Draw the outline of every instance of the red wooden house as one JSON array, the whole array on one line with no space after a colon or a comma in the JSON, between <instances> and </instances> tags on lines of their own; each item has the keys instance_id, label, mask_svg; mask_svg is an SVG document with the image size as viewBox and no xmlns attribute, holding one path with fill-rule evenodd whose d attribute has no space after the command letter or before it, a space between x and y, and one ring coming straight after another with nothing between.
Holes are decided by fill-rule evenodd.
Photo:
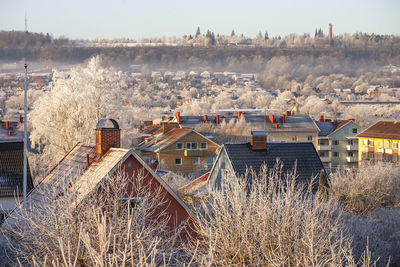
<instances>
[{"instance_id":1,"label":"red wooden house","mask_svg":"<svg viewBox=\"0 0 400 267\"><path fill-rule=\"evenodd\" d=\"M194 234L191 230L194 222L194 220L190 210L187 206L169 186L131 149L120 148L120 130L117 122L112 119L103 119L98 122L96 129L96 145L91 145L78 143L52 170L28 195L28 206L36 212L40 212L46 198L43 193L47 187L57 187L56 195L61 196L67 191L74 193L75 199L70 206L75 209L82 205L93 196L97 196L101 197L103 189L107 184L109 178L121 172L126 179L131 179L130 183L126 183L126 195L122 201L132 199L139 200L142 196L138 195L135 186L135 179L139 179L138 176L140 173L140 178L144 186L155 193L162 193L163 204L158 209L166 214L168 229L170 233L186 222L188 226L181 236L184 239L188 238L187 234ZM16 222L8 217L2 227L11 227ZM113 126L108 128L104 126L106 122L111 122ZM116 207L109 206L110 210ZM116 203L109 202L111 206ZM156 213L154 218L159 218Z\"/></svg>"}]
</instances>

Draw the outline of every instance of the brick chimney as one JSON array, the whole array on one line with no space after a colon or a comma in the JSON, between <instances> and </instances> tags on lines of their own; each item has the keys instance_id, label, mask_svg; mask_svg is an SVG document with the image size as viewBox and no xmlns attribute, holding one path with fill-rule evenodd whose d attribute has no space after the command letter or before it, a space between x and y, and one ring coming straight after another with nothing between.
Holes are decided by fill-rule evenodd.
<instances>
[{"instance_id":1,"label":"brick chimney","mask_svg":"<svg viewBox=\"0 0 400 267\"><path fill-rule=\"evenodd\" d=\"M178 125L179 124L181 124L181 121L180 112L176 112L176 117Z\"/></svg>"},{"instance_id":2,"label":"brick chimney","mask_svg":"<svg viewBox=\"0 0 400 267\"><path fill-rule=\"evenodd\" d=\"M325 120L323 115L320 115L318 121L319 122L324 122Z\"/></svg>"},{"instance_id":3,"label":"brick chimney","mask_svg":"<svg viewBox=\"0 0 400 267\"><path fill-rule=\"evenodd\" d=\"M10 126L9 127L9 122L10 121L6 120L5 129L8 130L9 130Z\"/></svg>"},{"instance_id":4,"label":"brick chimney","mask_svg":"<svg viewBox=\"0 0 400 267\"><path fill-rule=\"evenodd\" d=\"M114 119L110 119L102 118L98 123L96 127L96 152L95 150L97 160L101 158L111 147L118 148L120 147L120 129L118 124ZM109 121L113 124L113 128L108 128L104 127L104 124L108 121Z\"/></svg>"},{"instance_id":5,"label":"brick chimney","mask_svg":"<svg viewBox=\"0 0 400 267\"><path fill-rule=\"evenodd\" d=\"M291 111L286 111L285 114L287 117L291 116Z\"/></svg>"},{"instance_id":6,"label":"brick chimney","mask_svg":"<svg viewBox=\"0 0 400 267\"><path fill-rule=\"evenodd\" d=\"M251 131L250 141L250 145L252 150L265 150L267 147L266 137L266 133L263 131Z\"/></svg>"},{"instance_id":7,"label":"brick chimney","mask_svg":"<svg viewBox=\"0 0 400 267\"><path fill-rule=\"evenodd\" d=\"M274 115L270 115L269 114L268 119L270 123L275 123L275 120Z\"/></svg>"},{"instance_id":8,"label":"brick chimney","mask_svg":"<svg viewBox=\"0 0 400 267\"><path fill-rule=\"evenodd\" d=\"M242 112L238 111L237 114L237 118L240 118L242 114Z\"/></svg>"},{"instance_id":9,"label":"brick chimney","mask_svg":"<svg viewBox=\"0 0 400 267\"><path fill-rule=\"evenodd\" d=\"M203 115L203 122L207 122L207 115Z\"/></svg>"},{"instance_id":10,"label":"brick chimney","mask_svg":"<svg viewBox=\"0 0 400 267\"><path fill-rule=\"evenodd\" d=\"M220 123L220 116L219 115L215 115L215 123L218 124Z\"/></svg>"},{"instance_id":11,"label":"brick chimney","mask_svg":"<svg viewBox=\"0 0 400 267\"><path fill-rule=\"evenodd\" d=\"M21 115L19 115L19 123L23 123L24 117Z\"/></svg>"},{"instance_id":12,"label":"brick chimney","mask_svg":"<svg viewBox=\"0 0 400 267\"><path fill-rule=\"evenodd\" d=\"M168 132L173 129L178 128L179 128L179 124L178 123L170 122L161 122L162 129L162 133L164 134Z\"/></svg>"}]
</instances>

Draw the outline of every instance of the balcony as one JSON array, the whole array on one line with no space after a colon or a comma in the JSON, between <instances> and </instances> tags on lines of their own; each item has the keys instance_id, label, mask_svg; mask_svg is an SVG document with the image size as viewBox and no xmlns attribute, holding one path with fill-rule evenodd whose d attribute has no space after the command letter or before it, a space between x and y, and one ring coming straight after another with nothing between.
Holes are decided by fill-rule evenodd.
<instances>
[{"instance_id":1,"label":"balcony","mask_svg":"<svg viewBox=\"0 0 400 267\"><path fill-rule=\"evenodd\" d=\"M391 149L385 149L384 153L388 154L392 154L393 152L393 150Z\"/></svg>"},{"instance_id":2,"label":"balcony","mask_svg":"<svg viewBox=\"0 0 400 267\"><path fill-rule=\"evenodd\" d=\"M374 147L370 146L365 146L362 148L362 152L366 153L370 152L374 152Z\"/></svg>"},{"instance_id":3,"label":"balcony","mask_svg":"<svg viewBox=\"0 0 400 267\"><path fill-rule=\"evenodd\" d=\"M377 153L384 153L384 148L378 148L377 151Z\"/></svg>"},{"instance_id":4,"label":"balcony","mask_svg":"<svg viewBox=\"0 0 400 267\"><path fill-rule=\"evenodd\" d=\"M331 161L331 157L320 157L321 161L324 163L332 162Z\"/></svg>"},{"instance_id":5,"label":"balcony","mask_svg":"<svg viewBox=\"0 0 400 267\"><path fill-rule=\"evenodd\" d=\"M323 150L330 151L331 149L331 145L325 144L319 144L318 147L318 151L325 151Z\"/></svg>"},{"instance_id":6,"label":"balcony","mask_svg":"<svg viewBox=\"0 0 400 267\"><path fill-rule=\"evenodd\" d=\"M358 149L358 145L346 145L346 150L349 151L357 151Z\"/></svg>"},{"instance_id":7,"label":"balcony","mask_svg":"<svg viewBox=\"0 0 400 267\"><path fill-rule=\"evenodd\" d=\"M354 156L347 156L346 159L346 161L350 163L353 162L358 162L358 157Z\"/></svg>"},{"instance_id":8,"label":"balcony","mask_svg":"<svg viewBox=\"0 0 400 267\"><path fill-rule=\"evenodd\" d=\"M189 150L185 149L184 152L184 156L189 157L199 157L203 156L203 151L201 150Z\"/></svg>"}]
</instances>

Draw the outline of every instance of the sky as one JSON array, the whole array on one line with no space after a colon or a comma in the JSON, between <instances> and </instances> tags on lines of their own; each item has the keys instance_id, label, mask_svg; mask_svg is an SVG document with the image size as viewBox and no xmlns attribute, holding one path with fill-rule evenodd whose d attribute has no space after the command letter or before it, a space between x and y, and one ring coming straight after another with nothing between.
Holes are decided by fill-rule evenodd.
<instances>
[{"instance_id":1,"label":"sky","mask_svg":"<svg viewBox=\"0 0 400 267\"><path fill-rule=\"evenodd\" d=\"M380 34L400 34L400 0L251 0L203 0L199 1L187 0L40 0L0 0L0 30L24 30L26 13L28 24L28 31L49 33L56 37L65 36L71 38L82 38L86 39L101 38L131 38L173 36L180 37L187 34L194 34L199 26L203 34L209 29L217 34L230 34L233 29L236 34L243 34L249 37L254 37L261 31L267 30L270 36L286 35L292 33L300 34L307 33L313 35L316 28L321 28L327 34L329 22L333 24L333 34L362 32Z\"/></svg>"}]
</instances>

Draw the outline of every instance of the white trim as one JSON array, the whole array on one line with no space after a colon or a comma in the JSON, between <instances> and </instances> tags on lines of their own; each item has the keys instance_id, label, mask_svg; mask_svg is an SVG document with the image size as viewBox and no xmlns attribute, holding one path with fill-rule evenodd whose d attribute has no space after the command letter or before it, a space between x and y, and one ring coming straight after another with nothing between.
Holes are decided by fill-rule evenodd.
<instances>
[{"instance_id":1,"label":"white trim","mask_svg":"<svg viewBox=\"0 0 400 267\"><path fill-rule=\"evenodd\" d=\"M175 166L181 166L182 164L182 158L175 158ZM180 160L180 164L177 164L177 160L179 159Z\"/></svg>"}]
</instances>

